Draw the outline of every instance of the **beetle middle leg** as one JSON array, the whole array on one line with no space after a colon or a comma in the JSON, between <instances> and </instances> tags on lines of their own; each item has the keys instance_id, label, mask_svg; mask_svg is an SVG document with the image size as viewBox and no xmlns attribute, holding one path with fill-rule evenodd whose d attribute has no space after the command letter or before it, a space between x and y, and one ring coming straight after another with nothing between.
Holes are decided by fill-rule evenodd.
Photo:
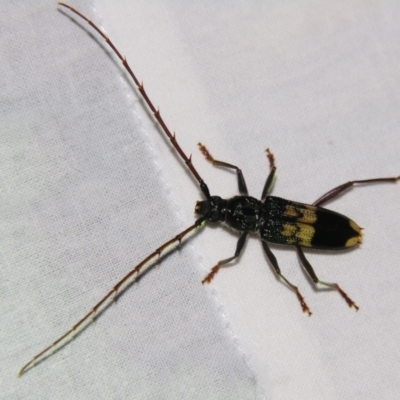
<instances>
[{"instance_id":1,"label":"beetle middle leg","mask_svg":"<svg viewBox=\"0 0 400 400\"><path fill-rule=\"evenodd\" d=\"M198 147L201 152L209 162L211 162L214 166L223 167L236 170L237 175L238 179L238 185L239 191L241 195L248 195L248 192L246 183L241 169L238 167L229 163L228 163L221 161L215 160L208 150L203 144L199 143L198 142Z\"/></svg>"},{"instance_id":2,"label":"beetle middle leg","mask_svg":"<svg viewBox=\"0 0 400 400\"><path fill-rule=\"evenodd\" d=\"M238 240L236 250L234 256L228 258L220 261L214 266L206 277L202 280L202 284L208 283L212 282L211 281L214 277L221 267L225 267L230 262L239 257L242 250L246 241L247 235L248 237L248 232L242 232Z\"/></svg>"},{"instance_id":3,"label":"beetle middle leg","mask_svg":"<svg viewBox=\"0 0 400 400\"><path fill-rule=\"evenodd\" d=\"M293 285L286 277L282 275L281 271L276 258L269 247L267 242L263 241L261 241L264 251L268 259L272 265L276 273L289 287L291 289L294 291L300 303L303 312L307 312L310 317L312 314L309 308L299 290L297 286Z\"/></svg>"}]
</instances>

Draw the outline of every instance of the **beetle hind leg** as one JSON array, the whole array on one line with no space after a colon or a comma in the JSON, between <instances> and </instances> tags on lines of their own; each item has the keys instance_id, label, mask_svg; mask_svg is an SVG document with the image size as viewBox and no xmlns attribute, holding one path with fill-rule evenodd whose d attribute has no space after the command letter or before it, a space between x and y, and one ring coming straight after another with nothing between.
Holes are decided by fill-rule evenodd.
<instances>
[{"instance_id":1,"label":"beetle hind leg","mask_svg":"<svg viewBox=\"0 0 400 400\"><path fill-rule=\"evenodd\" d=\"M400 180L400 176L396 177L379 178L360 180L350 181L346 183L332 189L323 195L312 204L315 206L321 206L325 203L336 198L342 194L346 191L356 186L363 185L367 185L379 183L395 183Z\"/></svg>"},{"instance_id":2,"label":"beetle hind leg","mask_svg":"<svg viewBox=\"0 0 400 400\"><path fill-rule=\"evenodd\" d=\"M351 309L353 306L357 312L359 308L356 304L340 287L337 283L330 283L319 280L312 267L310 263L307 259L301 247L296 246L297 253L304 269L307 275L312 281L317 288L318 283L319 284L327 287L338 292L343 298Z\"/></svg>"}]
</instances>

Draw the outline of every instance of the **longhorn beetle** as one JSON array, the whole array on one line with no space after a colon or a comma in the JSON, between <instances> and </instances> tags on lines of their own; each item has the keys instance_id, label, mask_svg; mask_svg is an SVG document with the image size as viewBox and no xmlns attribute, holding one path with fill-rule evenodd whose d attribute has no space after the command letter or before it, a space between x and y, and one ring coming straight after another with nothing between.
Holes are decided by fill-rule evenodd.
<instances>
[{"instance_id":1,"label":"longhorn beetle","mask_svg":"<svg viewBox=\"0 0 400 400\"><path fill-rule=\"evenodd\" d=\"M321 281L317 276L303 251L302 247L333 250L340 250L355 246L361 242L362 234L361 229L354 221L343 215L321 207L326 202L334 199L356 185L392 182L398 181L400 177L380 178L350 181L334 188L309 205L287 200L269 195L273 185L276 172L274 155L267 149L270 171L264 186L260 201L250 196L240 167L226 162L215 160L205 146L199 143L199 148L205 158L215 166L230 169L236 171L240 195L227 199L216 196L211 196L208 187L178 143L174 134L170 132L159 112L154 106L141 83L131 69L128 63L111 41L96 25L73 7L60 2L59 5L68 9L89 24L106 42L119 59L134 82L140 94L174 148L198 183L205 200L196 202L195 213L199 216L195 223L162 245L143 260L122 278L85 316L54 342L32 358L19 372L19 377L39 359L43 358L62 342L71 337L78 328L91 317L95 316L98 310L111 298L117 296L119 291L125 284L139 275L145 265L158 259L170 245L179 244L190 232L195 231L209 223L223 222L238 232L239 237L234 255L218 262L205 277L201 283L210 283L220 269L239 257L249 233L258 232L265 253L275 272L296 295L303 311L311 315L310 310L299 290L281 273L279 265L268 244L269 242L294 246L305 271L315 286L319 284L339 292L349 306L358 310L358 306L341 288L338 284Z\"/></svg>"}]
</instances>

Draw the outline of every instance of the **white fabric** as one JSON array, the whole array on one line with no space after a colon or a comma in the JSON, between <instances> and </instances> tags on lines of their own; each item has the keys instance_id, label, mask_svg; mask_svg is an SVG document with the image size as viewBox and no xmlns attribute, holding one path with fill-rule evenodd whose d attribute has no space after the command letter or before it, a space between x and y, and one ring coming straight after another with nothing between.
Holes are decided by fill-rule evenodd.
<instances>
[{"instance_id":1,"label":"white fabric","mask_svg":"<svg viewBox=\"0 0 400 400\"><path fill-rule=\"evenodd\" d=\"M351 217L364 228L364 243L357 249L341 253L309 251L305 252L321 280L339 282L360 307L359 313L349 309L337 293L315 292L302 273L293 249L272 247L286 277L298 286L313 312L311 319L302 314L294 294L275 279L256 236L250 238L238 263L221 271L208 287L199 282L218 260L232 256L238 235L221 227L208 227L154 267L69 344L17 379L18 368L82 317L128 270L161 244L192 224L195 201L202 198L195 181L159 132L106 45L90 28L68 12L63 15L52 1L3 3L0 33L1 265L1 342L0 397L43 399L115 398L154 399L303 399L398 398L400 359L399 259L400 185L379 185L356 189L328 206ZM197 142L205 143L214 157L242 167L251 195L259 197L269 170L264 150L269 146L276 156L278 178L273 194L309 203L330 189L349 180L400 175L400 9L397 1L286 1L253 2L81 1L72 4L102 26L128 60L187 155L193 153L193 163L213 193L227 198L237 193L236 174L213 168L197 151Z\"/></svg>"}]
</instances>

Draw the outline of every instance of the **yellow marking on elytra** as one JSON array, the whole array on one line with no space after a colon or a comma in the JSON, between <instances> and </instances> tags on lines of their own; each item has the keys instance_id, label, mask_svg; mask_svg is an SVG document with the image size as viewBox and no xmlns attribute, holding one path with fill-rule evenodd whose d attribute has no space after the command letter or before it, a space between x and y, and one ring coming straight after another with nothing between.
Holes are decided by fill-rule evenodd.
<instances>
[{"instance_id":1,"label":"yellow marking on elytra","mask_svg":"<svg viewBox=\"0 0 400 400\"><path fill-rule=\"evenodd\" d=\"M348 239L345 244L345 247L351 247L356 245L360 243L362 243L362 228L359 227L354 221L350 220L349 219L349 224L352 229L354 230L357 235L354 236Z\"/></svg>"},{"instance_id":2,"label":"yellow marking on elytra","mask_svg":"<svg viewBox=\"0 0 400 400\"><path fill-rule=\"evenodd\" d=\"M352 229L356 232L360 234L360 238L362 236L361 233L361 228L354 222L355 221L349 220L349 224Z\"/></svg>"},{"instance_id":3,"label":"yellow marking on elytra","mask_svg":"<svg viewBox=\"0 0 400 400\"><path fill-rule=\"evenodd\" d=\"M305 205L300 207L293 205L287 205L283 213L284 216L290 218L294 218L299 222L308 224L312 224L316 223L317 219L316 210L315 212L315 207L311 206L307 206Z\"/></svg>"},{"instance_id":4,"label":"yellow marking on elytra","mask_svg":"<svg viewBox=\"0 0 400 400\"><path fill-rule=\"evenodd\" d=\"M315 229L313 226L306 224L296 224L296 225L298 229L296 235L296 237L300 240L298 243L299 245L304 246L310 247L311 246L311 242L313 238L315 233Z\"/></svg>"},{"instance_id":5,"label":"yellow marking on elytra","mask_svg":"<svg viewBox=\"0 0 400 400\"><path fill-rule=\"evenodd\" d=\"M359 243L361 243L361 236L354 236L346 241L345 246L346 247L350 247L354 246Z\"/></svg>"},{"instance_id":6,"label":"yellow marking on elytra","mask_svg":"<svg viewBox=\"0 0 400 400\"><path fill-rule=\"evenodd\" d=\"M292 205L288 205L285 207L285 211L283 213L284 216L292 218L297 218L298 216L297 207L296 207Z\"/></svg>"},{"instance_id":7,"label":"yellow marking on elytra","mask_svg":"<svg viewBox=\"0 0 400 400\"><path fill-rule=\"evenodd\" d=\"M281 232L282 235L288 237L295 236L297 231L297 229L295 225L293 224L287 223L282 225L283 229Z\"/></svg>"},{"instance_id":8,"label":"yellow marking on elytra","mask_svg":"<svg viewBox=\"0 0 400 400\"><path fill-rule=\"evenodd\" d=\"M313 237L315 233L315 228L311 225L300 223L286 223L282 225L282 229L283 228L281 232L282 236L288 237L287 244L298 244L302 246L310 247Z\"/></svg>"},{"instance_id":9,"label":"yellow marking on elytra","mask_svg":"<svg viewBox=\"0 0 400 400\"><path fill-rule=\"evenodd\" d=\"M300 221L298 222L301 222L309 224L315 224L317 221L317 216L315 208L312 206L305 206L307 207L301 209L300 211L302 214L302 216L296 220Z\"/></svg>"}]
</instances>

